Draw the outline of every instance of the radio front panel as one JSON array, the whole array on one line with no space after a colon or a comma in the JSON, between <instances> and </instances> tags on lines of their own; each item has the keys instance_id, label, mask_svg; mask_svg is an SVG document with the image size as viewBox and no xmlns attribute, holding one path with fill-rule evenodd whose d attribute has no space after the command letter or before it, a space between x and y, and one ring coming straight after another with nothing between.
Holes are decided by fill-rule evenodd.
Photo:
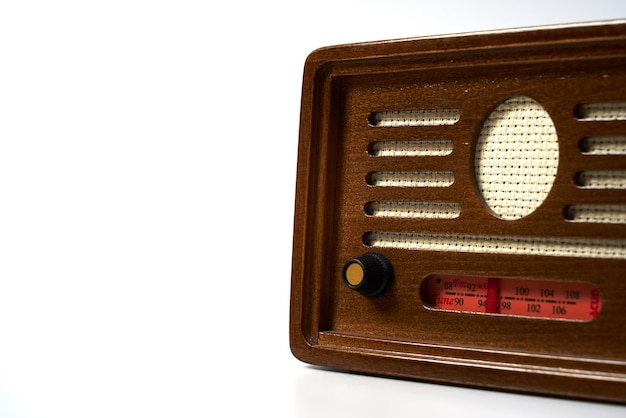
<instances>
[{"instance_id":1,"label":"radio front panel","mask_svg":"<svg viewBox=\"0 0 626 418\"><path fill-rule=\"evenodd\" d=\"M312 53L305 67L302 106L293 259L291 323L291 350L301 360L329 367L470 385L626 402L626 74L626 25L618 21L604 24L396 41L326 48Z\"/></svg>"}]
</instances>

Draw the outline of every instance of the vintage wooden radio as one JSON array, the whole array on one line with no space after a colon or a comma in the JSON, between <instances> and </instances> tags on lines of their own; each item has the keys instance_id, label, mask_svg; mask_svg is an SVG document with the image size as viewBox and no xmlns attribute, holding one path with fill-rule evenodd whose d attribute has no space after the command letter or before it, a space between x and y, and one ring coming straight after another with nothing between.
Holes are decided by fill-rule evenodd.
<instances>
[{"instance_id":1,"label":"vintage wooden radio","mask_svg":"<svg viewBox=\"0 0 626 418\"><path fill-rule=\"evenodd\" d=\"M317 50L308 57L304 69L295 214L290 327L290 343L293 354L302 361L333 368L448 383L626 403L626 22L620 21L336 46Z\"/></svg>"}]
</instances>

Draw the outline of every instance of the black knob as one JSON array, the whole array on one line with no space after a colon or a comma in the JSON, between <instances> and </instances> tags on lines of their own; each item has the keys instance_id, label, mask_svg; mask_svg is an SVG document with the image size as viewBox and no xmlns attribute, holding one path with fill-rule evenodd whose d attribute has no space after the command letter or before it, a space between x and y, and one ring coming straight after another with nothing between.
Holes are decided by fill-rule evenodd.
<instances>
[{"instance_id":1,"label":"black knob","mask_svg":"<svg viewBox=\"0 0 626 418\"><path fill-rule=\"evenodd\" d=\"M393 271L392 266L388 259L381 254L374 252L369 252L358 257L350 259L345 263L342 273L343 280L347 287L357 291L366 296L371 297L377 296L383 293L391 282L393 277Z\"/></svg>"}]
</instances>

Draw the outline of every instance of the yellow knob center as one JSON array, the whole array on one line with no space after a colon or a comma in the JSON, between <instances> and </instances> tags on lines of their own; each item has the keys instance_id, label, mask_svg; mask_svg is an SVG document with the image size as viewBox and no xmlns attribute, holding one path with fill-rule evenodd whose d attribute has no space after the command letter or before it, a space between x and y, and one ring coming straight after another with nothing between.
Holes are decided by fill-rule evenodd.
<instances>
[{"instance_id":1,"label":"yellow knob center","mask_svg":"<svg viewBox=\"0 0 626 418\"><path fill-rule=\"evenodd\" d=\"M345 273L346 279L350 285L354 286L358 286L363 280L364 276L363 268L357 263L353 263L348 266Z\"/></svg>"}]
</instances>

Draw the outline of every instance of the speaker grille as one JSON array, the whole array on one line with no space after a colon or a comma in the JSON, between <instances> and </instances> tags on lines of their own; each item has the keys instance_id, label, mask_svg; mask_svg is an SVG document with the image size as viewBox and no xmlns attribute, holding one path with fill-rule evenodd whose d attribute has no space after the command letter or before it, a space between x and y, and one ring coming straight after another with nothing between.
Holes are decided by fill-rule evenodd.
<instances>
[{"instance_id":1,"label":"speaker grille","mask_svg":"<svg viewBox=\"0 0 626 418\"><path fill-rule=\"evenodd\" d=\"M620 240L556 237L499 236L479 235L429 234L402 232L393 232L373 231L365 234L363 238L364 244L371 247L384 248L392 248L412 250L441 251L517 255L539 255L543 256L626 259L626 241Z\"/></svg>"},{"instance_id":2,"label":"speaker grille","mask_svg":"<svg viewBox=\"0 0 626 418\"><path fill-rule=\"evenodd\" d=\"M619 102L609 102L587 103L577 106L575 110L575 114L580 120L587 121L603 121L626 120L626 101L621 101Z\"/></svg>"},{"instance_id":3,"label":"speaker grille","mask_svg":"<svg viewBox=\"0 0 626 418\"><path fill-rule=\"evenodd\" d=\"M368 148L368 153L373 156L380 157L389 157L387 156L400 157L441 156L446 156L452 153L453 149L453 142L449 140L423 140L419 141L383 141L373 142Z\"/></svg>"},{"instance_id":4,"label":"speaker grille","mask_svg":"<svg viewBox=\"0 0 626 418\"><path fill-rule=\"evenodd\" d=\"M498 218L508 221L517 221L536 211L545 201L553 186L559 170L559 140L554 122L546 110L538 101L526 96L512 96L495 105L487 115L476 137L468 167L473 173L474 186L484 205ZM626 259L626 240L560 236L536 236L424 233L411 231L412 224L389 224L392 230L371 231L363 233L363 244L369 247L432 251L568 257ZM387 218L398 222L415 221L453 222L461 217L466 199L454 199L455 193L466 197L469 189L447 193L435 191L453 188L456 182L456 171L466 167L455 165L453 170L370 170L365 177L366 185L378 188L389 188L392 199L368 200L363 202L363 213L371 218ZM372 111L368 119L369 127L388 128L408 129L413 138L388 140L385 132L367 143L366 151L374 166L378 160L383 167L450 167L447 159L455 156L456 149L461 143L454 140L422 137L420 132L436 132L445 138L455 124L463 123L458 109ZM562 220L575 223L604 224L626 224L626 205L602 202L602 195L598 195L598 203L578 203L575 198L560 209ZM581 189L626 189L626 169L592 169L572 173L574 184ZM579 140L577 150L582 158L626 155L626 135L590 135ZM596 122L597 132L603 133L598 124L621 119L626 109L626 102L603 102L575 106L572 111L581 123ZM408 200L409 196L424 196L427 200ZM401 189L416 189L416 193L405 194ZM445 199L427 199L434 196L449 197Z\"/></svg>"},{"instance_id":5,"label":"speaker grille","mask_svg":"<svg viewBox=\"0 0 626 418\"><path fill-rule=\"evenodd\" d=\"M558 169L558 143L555 127L550 117L541 105L531 98L519 96L508 99L496 107L486 120L478 138L475 153L474 166L477 185L486 205L498 217L509 220L519 219L533 212L545 199L553 184Z\"/></svg>"},{"instance_id":6,"label":"speaker grille","mask_svg":"<svg viewBox=\"0 0 626 418\"><path fill-rule=\"evenodd\" d=\"M566 219L576 222L601 223L626 224L626 205L607 205L585 204L576 204L567 207L565 213Z\"/></svg>"},{"instance_id":7,"label":"speaker grille","mask_svg":"<svg viewBox=\"0 0 626 418\"><path fill-rule=\"evenodd\" d=\"M454 173L450 171L376 171L370 173L367 177L367 181L369 185L383 187L450 187L454 182Z\"/></svg>"},{"instance_id":8,"label":"speaker grille","mask_svg":"<svg viewBox=\"0 0 626 418\"><path fill-rule=\"evenodd\" d=\"M370 115L369 120L370 125L376 127L406 127L429 126L440 126L453 125L459 121L460 113L458 109L417 109L415 110L397 110L374 112Z\"/></svg>"},{"instance_id":9,"label":"speaker grille","mask_svg":"<svg viewBox=\"0 0 626 418\"><path fill-rule=\"evenodd\" d=\"M584 138L581 142L579 148L586 155L626 155L626 136L596 136Z\"/></svg>"},{"instance_id":10,"label":"speaker grille","mask_svg":"<svg viewBox=\"0 0 626 418\"><path fill-rule=\"evenodd\" d=\"M590 170L588 171L583 171L578 173L576 177L576 184L581 187L595 189L626 189L626 170Z\"/></svg>"},{"instance_id":11,"label":"speaker grille","mask_svg":"<svg viewBox=\"0 0 626 418\"><path fill-rule=\"evenodd\" d=\"M434 219L453 219L458 217L461 212L461 207L459 203L453 202L409 202L387 201L376 201L374 202L368 202L365 207L365 213L372 216L399 218Z\"/></svg>"}]
</instances>

